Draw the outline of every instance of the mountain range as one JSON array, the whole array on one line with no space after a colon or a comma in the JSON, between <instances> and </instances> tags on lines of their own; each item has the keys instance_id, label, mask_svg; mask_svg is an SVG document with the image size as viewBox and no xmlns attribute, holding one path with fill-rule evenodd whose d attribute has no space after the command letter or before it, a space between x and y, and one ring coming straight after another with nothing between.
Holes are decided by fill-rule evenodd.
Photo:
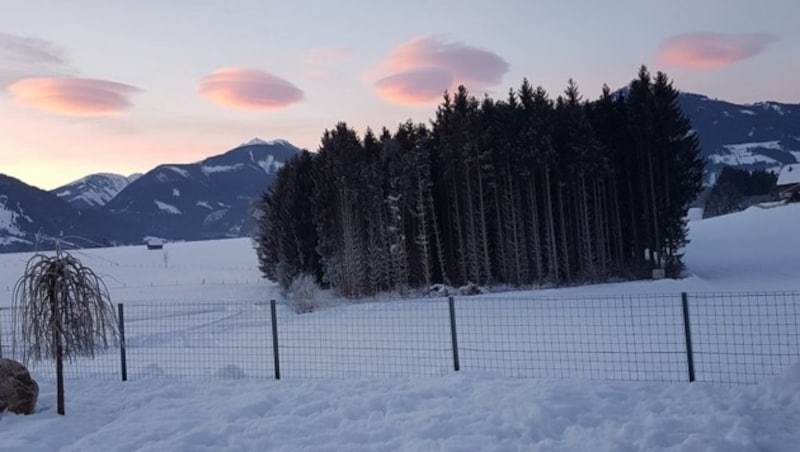
<instances>
[{"instance_id":1,"label":"mountain range","mask_svg":"<svg viewBox=\"0 0 800 452\"><path fill-rule=\"evenodd\" d=\"M741 105L710 98L699 94L683 93L679 98L679 103L683 111L690 119L700 141L702 152L707 161L706 169L710 177L709 183L713 183L714 175L718 174L723 166L777 171L782 165L800 162L800 104L786 104L774 102L764 102L748 105Z\"/></svg>"},{"instance_id":2,"label":"mountain range","mask_svg":"<svg viewBox=\"0 0 800 452\"><path fill-rule=\"evenodd\" d=\"M190 240L245 236L251 231L253 200L266 190L280 166L299 152L298 148L283 140L266 141L254 139L226 152L192 164L162 164L144 174L127 176L105 173L93 174L49 192L30 186L19 180L0 174L0 252L53 248L56 240L81 246L141 243L147 236L171 240ZM707 162L707 183L711 184L724 165L750 169L776 170L784 164L800 162L800 105L770 102L742 105L690 93L682 93L679 98L680 106L690 119L699 138L703 155Z\"/></svg>"},{"instance_id":3,"label":"mountain range","mask_svg":"<svg viewBox=\"0 0 800 452\"><path fill-rule=\"evenodd\" d=\"M265 141L254 139L222 154L191 164L163 164L142 175L124 176L106 173L94 174L48 192L8 176L0 175L0 252L53 248L57 240L66 246L89 246L142 243L147 236L170 240L189 240L247 236L252 218L251 208L253 201L266 190L282 164L298 153L299 149L284 140Z\"/></svg>"}]
</instances>

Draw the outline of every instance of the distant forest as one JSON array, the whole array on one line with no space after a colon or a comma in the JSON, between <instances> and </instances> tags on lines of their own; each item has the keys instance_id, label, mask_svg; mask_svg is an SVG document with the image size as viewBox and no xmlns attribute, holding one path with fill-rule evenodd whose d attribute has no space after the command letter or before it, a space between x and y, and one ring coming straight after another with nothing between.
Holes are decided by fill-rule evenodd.
<instances>
[{"instance_id":1,"label":"distant forest","mask_svg":"<svg viewBox=\"0 0 800 452\"><path fill-rule=\"evenodd\" d=\"M709 192L704 211L704 218L708 218L740 211L758 202L777 199L775 192L778 176L774 173L762 170L752 170L742 169L726 166L722 170L714 185Z\"/></svg>"},{"instance_id":2,"label":"distant forest","mask_svg":"<svg viewBox=\"0 0 800 452\"><path fill-rule=\"evenodd\" d=\"M644 65L626 89L612 93L606 85L599 100L585 102L571 79L563 94L553 100L542 87L534 87L526 80L501 100L472 97L464 86L445 94L429 124L403 123L393 132L385 128L377 135L368 128L362 137L342 122L324 133L317 153L303 152L286 164L258 203L259 219L255 240L262 274L286 288L300 275L310 275L317 283L347 297L362 297L384 292L430 287L433 283L525 286L562 285L649 277L653 269L662 267L671 278L682 272L681 249L687 243L686 213L701 188L704 166L692 126L677 104L678 92L664 73L650 74Z\"/></svg>"}]
</instances>

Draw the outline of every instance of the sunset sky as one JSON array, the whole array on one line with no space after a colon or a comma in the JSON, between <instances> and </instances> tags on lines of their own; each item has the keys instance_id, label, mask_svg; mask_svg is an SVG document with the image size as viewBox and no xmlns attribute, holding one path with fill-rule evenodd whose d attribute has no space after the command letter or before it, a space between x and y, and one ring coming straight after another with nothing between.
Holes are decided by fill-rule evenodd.
<instances>
[{"instance_id":1,"label":"sunset sky","mask_svg":"<svg viewBox=\"0 0 800 452\"><path fill-rule=\"evenodd\" d=\"M526 77L556 97L573 77L587 98L596 98L603 83L617 89L632 79L640 65L667 72L679 89L746 104L766 100L800 103L800 2L789 0L611 0L384 1L144 0L126 2L102 0L0 0L0 172L48 190L93 172L142 173L161 163L189 163L227 150L253 138L286 139L300 147L316 150L322 131L343 120L361 132L368 126L393 128L404 120L428 121L444 90L464 83L473 94L500 97Z\"/></svg>"}]
</instances>

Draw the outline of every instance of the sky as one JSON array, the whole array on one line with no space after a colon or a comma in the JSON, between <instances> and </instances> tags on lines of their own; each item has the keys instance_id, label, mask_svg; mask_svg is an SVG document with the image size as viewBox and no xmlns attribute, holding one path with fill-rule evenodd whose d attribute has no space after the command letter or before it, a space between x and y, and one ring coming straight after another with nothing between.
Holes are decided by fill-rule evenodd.
<instances>
[{"instance_id":1,"label":"sky","mask_svg":"<svg viewBox=\"0 0 800 452\"><path fill-rule=\"evenodd\" d=\"M765 101L800 103L800 26L800 2L789 0L610 0L546 0L328 1L198 0L111 2L103 0L0 0L0 172L44 189L52 189L93 172L128 174L147 171L162 163L190 163L223 152L253 138L287 140L301 148L316 150L324 130L343 120L362 134L366 127L392 129L408 119L425 123L434 113L444 91L464 84L475 96L503 97L525 78L557 97L573 77L586 99L597 98L604 82L614 89L628 84L643 63L653 72L666 71L678 89L741 103Z\"/></svg>"}]
</instances>

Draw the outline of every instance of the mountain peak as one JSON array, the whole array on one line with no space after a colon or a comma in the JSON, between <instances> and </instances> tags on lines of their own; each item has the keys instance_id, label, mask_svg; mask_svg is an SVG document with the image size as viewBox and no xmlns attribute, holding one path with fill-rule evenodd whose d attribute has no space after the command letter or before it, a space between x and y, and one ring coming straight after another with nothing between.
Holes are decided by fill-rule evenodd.
<instances>
[{"instance_id":1,"label":"mountain peak","mask_svg":"<svg viewBox=\"0 0 800 452\"><path fill-rule=\"evenodd\" d=\"M283 139L276 139L267 141L257 137L255 137L249 141L238 146L239 147L251 146L256 145L275 145L292 146L289 142Z\"/></svg>"},{"instance_id":2,"label":"mountain peak","mask_svg":"<svg viewBox=\"0 0 800 452\"><path fill-rule=\"evenodd\" d=\"M94 173L57 188L50 192L66 201L73 207L79 210L86 209L98 209L104 205L131 182L127 177L118 174L110 173Z\"/></svg>"}]
</instances>

